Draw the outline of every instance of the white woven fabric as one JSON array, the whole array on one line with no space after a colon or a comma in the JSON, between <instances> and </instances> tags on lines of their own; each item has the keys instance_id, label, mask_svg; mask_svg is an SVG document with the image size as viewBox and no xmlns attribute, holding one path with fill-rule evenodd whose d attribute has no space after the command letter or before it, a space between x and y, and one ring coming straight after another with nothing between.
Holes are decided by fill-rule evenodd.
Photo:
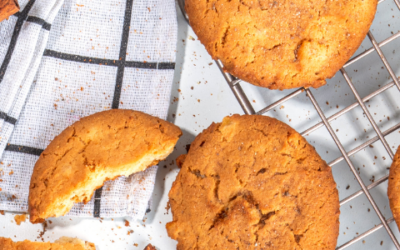
<instances>
[{"instance_id":1,"label":"white woven fabric","mask_svg":"<svg viewBox=\"0 0 400 250\"><path fill-rule=\"evenodd\" d=\"M113 108L135 109L165 119L167 114L174 71L177 26L174 0L101 0L26 0L20 2L21 12L0 23L0 187L0 210L27 212L30 177L39 154L51 141L57 135L68 126L85 116L101 111ZM69 214L75 216L98 216L102 217L131 216L137 219L143 218L153 190L157 167L155 166L141 173L107 182L100 193L87 204L76 204Z\"/></svg>"}]
</instances>

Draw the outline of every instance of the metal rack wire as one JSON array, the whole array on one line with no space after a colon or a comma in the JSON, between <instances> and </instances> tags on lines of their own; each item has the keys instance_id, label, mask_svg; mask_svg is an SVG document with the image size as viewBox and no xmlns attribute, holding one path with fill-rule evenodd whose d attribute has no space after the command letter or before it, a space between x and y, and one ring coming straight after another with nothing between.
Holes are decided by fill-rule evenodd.
<instances>
[{"instance_id":1,"label":"metal rack wire","mask_svg":"<svg viewBox=\"0 0 400 250\"><path fill-rule=\"evenodd\" d=\"M400 37L400 32L396 33L379 43L376 40L370 30L367 35L373 46L367 50L349 60L340 70L344 78L354 95L357 101L329 117L326 117L311 91L308 89L300 88L260 110L256 112L250 102L243 90L240 84L241 80L223 71L223 64L218 59L216 63L245 114L263 114L277 107L304 92L310 100L322 121L302 132L303 136L311 133L319 128L325 126L338 148L342 155L329 163L330 167L344 160L345 160L353 173L357 181L361 187L360 191L356 192L340 201L341 206L359 196L365 194L380 220L380 224L361 234L349 241L336 248L338 250L344 249L378 230L383 227L388 233L396 248L400 250L400 245L389 226L394 220L393 218L385 219L369 191L369 190L379 185L388 179L388 175L386 175L367 186L365 185L349 157L372 144L378 141L382 143L388 154L392 160L394 155L385 138L389 134L400 128L400 123L384 131L381 131L371 115L365 104L370 99L395 86L400 90L400 81L380 48ZM381 87L363 98L361 98L356 89L345 68L373 52L378 54L390 76L393 81ZM359 106L360 106L365 114L377 135L355 148L347 152L346 151L331 126L330 122ZM179 6L187 22L189 20L184 8L184 0L178 0ZM395 4L400 12L400 4L399 0L393 0ZM386 0L379 0L379 4Z\"/></svg>"}]
</instances>

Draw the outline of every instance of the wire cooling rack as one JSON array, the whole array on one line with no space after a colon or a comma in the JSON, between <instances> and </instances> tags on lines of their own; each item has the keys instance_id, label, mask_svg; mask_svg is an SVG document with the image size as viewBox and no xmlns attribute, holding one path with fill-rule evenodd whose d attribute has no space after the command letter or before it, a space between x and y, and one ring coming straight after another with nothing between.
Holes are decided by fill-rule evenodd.
<instances>
[{"instance_id":1,"label":"wire cooling rack","mask_svg":"<svg viewBox=\"0 0 400 250\"><path fill-rule=\"evenodd\" d=\"M400 128L400 122L382 132L378 125L375 121L365 103L394 86L400 91L400 84L399 79L395 74L393 68L380 48L390 43L400 36L400 32L395 33L378 43L370 30L367 35L368 38L372 44L370 48L350 59L340 70L340 71L354 96L357 101L341 110L328 117L324 114L323 110L317 101L310 89L300 88L272 103L258 111L255 110L242 88L241 84L242 80L235 77L230 74L223 71L223 65L220 60L215 61L229 86L245 114L256 114L261 115L273 110L289 100L305 92L321 119L321 121L302 132L303 136L308 135L320 128L325 126L338 148L342 156L335 159L327 164L331 167L344 160L362 189L345 198L340 201L341 206L361 195L364 194L370 203L379 218L381 223L366 231L360 234L356 237L344 243L336 248L337 250L344 249L372 234L382 228L386 230L396 249L400 250L400 245L389 225L394 222L393 217L386 219L383 215L376 202L370 193L370 190L389 179L387 174L379 179L374 181L369 185L365 184L350 158L354 154L368 147L372 147L373 143L380 141L392 160L394 155L385 137ZM350 76L346 71L347 67L372 53L377 53L383 64L390 76L392 82L380 87L371 93L362 98L356 88ZM360 106L373 129L377 135L351 150L346 151L330 123L341 116L356 108ZM179 6L187 22L189 20L184 8L184 0L178 0ZM399 11L400 11L400 4L399 0L393 0ZM379 4L386 0L380 0Z\"/></svg>"}]
</instances>

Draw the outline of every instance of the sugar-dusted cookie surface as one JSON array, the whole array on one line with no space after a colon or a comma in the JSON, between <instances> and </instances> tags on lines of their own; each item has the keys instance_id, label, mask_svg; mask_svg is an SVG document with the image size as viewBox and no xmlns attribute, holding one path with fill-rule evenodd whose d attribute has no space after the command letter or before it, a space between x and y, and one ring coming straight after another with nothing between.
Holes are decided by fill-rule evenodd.
<instances>
[{"instance_id":1,"label":"sugar-dusted cookie surface","mask_svg":"<svg viewBox=\"0 0 400 250\"><path fill-rule=\"evenodd\" d=\"M94 244L89 242L85 242L81 240L76 238L62 237L54 243L46 242L32 242L27 240L19 242L13 242L10 238L6 238L0 237L0 250L97 250Z\"/></svg>"},{"instance_id":2,"label":"sugar-dusted cookie surface","mask_svg":"<svg viewBox=\"0 0 400 250\"><path fill-rule=\"evenodd\" d=\"M305 249L334 250L336 245L339 228L339 204L338 193L331 169L320 157L311 145L291 127L275 119L264 116L252 115L225 117L222 123L214 124L197 136L191 146L186 158L182 157L183 165L170 191L169 195L173 219L166 227L170 237L178 241L177 250L193 249L276 249L282 250Z\"/></svg>"},{"instance_id":3,"label":"sugar-dusted cookie surface","mask_svg":"<svg viewBox=\"0 0 400 250\"><path fill-rule=\"evenodd\" d=\"M366 35L376 12L377 0L319 0L313 1L301 0L186 0L186 10L189 16L190 25L211 56L222 61L225 70L242 79L256 85L273 89L286 89L298 87L320 87L326 83L325 79L333 77L336 73L353 54L357 49Z\"/></svg>"},{"instance_id":4,"label":"sugar-dusted cookie surface","mask_svg":"<svg viewBox=\"0 0 400 250\"><path fill-rule=\"evenodd\" d=\"M388 196L391 210L394 218L399 228L400 226L400 147L399 147L394 157L393 162L390 168L388 184Z\"/></svg>"},{"instance_id":5,"label":"sugar-dusted cookie surface","mask_svg":"<svg viewBox=\"0 0 400 250\"><path fill-rule=\"evenodd\" d=\"M122 176L127 176L145 169L156 164L167 157L172 151L181 134L180 128L168 122L141 112L130 110L109 110L85 117L67 128L51 142L41 155L35 165L31 179L29 198L29 204L30 222L35 223L42 222L45 218L65 215L76 202L88 202L96 189L102 186L105 181Z\"/></svg>"}]
</instances>

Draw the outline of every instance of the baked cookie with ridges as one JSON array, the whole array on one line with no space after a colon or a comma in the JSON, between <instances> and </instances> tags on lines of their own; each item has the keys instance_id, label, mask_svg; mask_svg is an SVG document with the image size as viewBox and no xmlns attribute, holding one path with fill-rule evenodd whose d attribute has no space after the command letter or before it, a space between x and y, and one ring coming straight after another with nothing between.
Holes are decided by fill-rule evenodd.
<instances>
[{"instance_id":1,"label":"baked cookie with ridges","mask_svg":"<svg viewBox=\"0 0 400 250\"><path fill-rule=\"evenodd\" d=\"M32 242L27 240L19 242L13 242L10 238L6 238L0 237L0 250L97 250L94 244L89 242L85 242L82 240L76 238L62 237L58 240L53 243L47 242Z\"/></svg>"},{"instance_id":2,"label":"baked cookie with ridges","mask_svg":"<svg viewBox=\"0 0 400 250\"><path fill-rule=\"evenodd\" d=\"M397 151L394 157L391 167L390 167L388 183L388 196L391 210L394 218L398 227L400 228L400 147L398 147Z\"/></svg>"},{"instance_id":3,"label":"baked cookie with ridges","mask_svg":"<svg viewBox=\"0 0 400 250\"><path fill-rule=\"evenodd\" d=\"M273 89L287 89L299 87L320 87L326 83L325 79L333 77L336 73L354 53L360 45L366 35L373 20L376 10L377 0L319 0L315 1L301 0L186 0L185 6L192 28L213 59L221 60L226 71L252 84Z\"/></svg>"},{"instance_id":4,"label":"baked cookie with ridges","mask_svg":"<svg viewBox=\"0 0 400 250\"><path fill-rule=\"evenodd\" d=\"M88 202L96 189L102 186L105 181L114 179L120 176L128 176L152 166L165 159L172 151L181 134L180 128L168 122L141 112L130 110L109 110L88 116L68 127L52 141L40 156L35 165L31 179L29 197L29 204L30 222L38 223L49 217L58 217L66 214L76 202Z\"/></svg>"},{"instance_id":5,"label":"baked cookie with ridges","mask_svg":"<svg viewBox=\"0 0 400 250\"><path fill-rule=\"evenodd\" d=\"M196 137L185 159L181 157L183 165L169 193L173 221L166 225L169 236L178 241L177 249L181 250L198 249L230 249L234 250L251 249L273 249L280 250L305 249L334 250L336 245L339 227L339 204L338 193L331 169L320 157L312 146L299 134L289 126L275 119L264 116L251 115L225 117L222 123L213 124Z\"/></svg>"}]
</instances>

